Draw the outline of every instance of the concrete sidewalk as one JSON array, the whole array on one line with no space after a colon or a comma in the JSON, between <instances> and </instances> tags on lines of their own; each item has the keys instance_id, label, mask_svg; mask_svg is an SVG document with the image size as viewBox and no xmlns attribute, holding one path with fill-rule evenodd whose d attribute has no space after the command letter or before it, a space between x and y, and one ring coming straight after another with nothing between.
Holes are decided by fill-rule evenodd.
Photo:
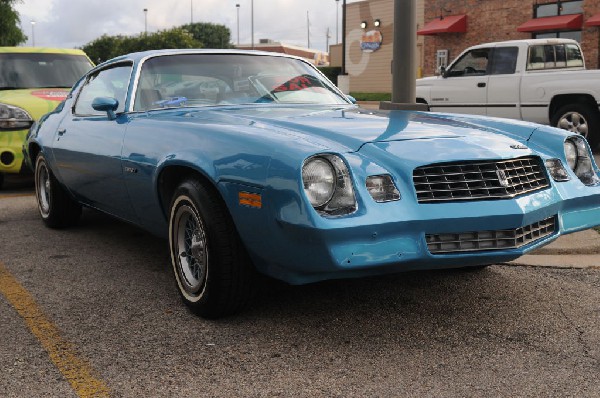
<instances>
[{"instance_id":1,"label":"concrete sidewalk","mask_svg":"<svg viewBox=\"0 0 600 398\"><path fill-rule=\"evenodd\" d=\"M600 233L593 229L589 229L560 237L555 241L548 245L508 263L508 265L533 266L542 266L562 268L583 268L600 269Z\"/></svg>"}]
</instances>

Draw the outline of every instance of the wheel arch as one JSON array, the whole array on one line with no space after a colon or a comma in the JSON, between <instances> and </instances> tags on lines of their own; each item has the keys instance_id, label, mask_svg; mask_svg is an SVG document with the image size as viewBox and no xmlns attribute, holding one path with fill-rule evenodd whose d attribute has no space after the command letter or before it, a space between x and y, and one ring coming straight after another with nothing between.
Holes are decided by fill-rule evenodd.
<instances>
[{"instance_id":1,"label":"wheel arch","mask_svg":"<svg viewBox=\"0 0 600 398\"><path fill-rule=\"evenodd\" d=\"M157 192L162 212L167 220L169 217L169 207L174 194L180 184L189 179L196 179L208 189L214 190L225 204L224 200L216 185L216 182L212 179L203 171L188 165L181 165L167 165L162 168L157 178Z\"/></svg>"},{"instance_id":2,"label":"wheel arch","mask_svg":"<svg viewBox=\"0 0 600 398\"><path fill-rule=\"evenodd\" d=\"M562 106L570 104L584 104L590 106L598 112L598 103L595 99L591 94L580 93L578 94L562 94L554 96L551 101L549 106L548 115L548 120L552 120L554 115Z\"/></svg>"}]
</instances>

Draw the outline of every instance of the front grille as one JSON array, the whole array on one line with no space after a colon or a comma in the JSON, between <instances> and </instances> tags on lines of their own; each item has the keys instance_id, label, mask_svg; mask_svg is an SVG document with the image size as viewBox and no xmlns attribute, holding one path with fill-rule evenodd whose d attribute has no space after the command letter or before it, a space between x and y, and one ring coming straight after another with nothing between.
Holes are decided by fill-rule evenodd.
<instances>
[{"instance_id":1,"label":"front grille","mask_svg":"<svg viewBox=\"0 0 600 398\"><path fill-rule=\"evenodd\" d=\"M509 160L437 164L416 168L413 173L413 180L419 204L446 201L483 200L509 198L548 187L549 183L540 158L536 157L524 157Z\"/></svg>"},{"instance_id":2,"label":"front grille","mask_svg":"<svg viewBox=\"0 0 600 398\"><path fill-rule=\"evenodd\" d=\"M556 217L552 217L523 227L513 229L489 231L481 231L457 233L431 234L426 234L426 240L429 252L433 254L437 254L480 251L514 249L533 243L554 233L556 228Z\"/></svg>"}]
</instances>

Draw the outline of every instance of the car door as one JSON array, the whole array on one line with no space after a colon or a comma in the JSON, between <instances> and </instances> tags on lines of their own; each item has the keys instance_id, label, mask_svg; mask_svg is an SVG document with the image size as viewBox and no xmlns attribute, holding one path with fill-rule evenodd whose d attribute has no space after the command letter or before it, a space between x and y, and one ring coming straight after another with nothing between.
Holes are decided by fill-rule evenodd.
<instances>
[{"instance_id":1,"label":"car door","mask_svg":"<svg viewBox=\"0 0 600 398\"><path fill-rule=\"evenodd\" d=\"M128 220L134 220L131 205L123 179L121 156L123 138L128 120L128 115L123 113L132 67L130 63L109 66L90 75L79 92L71 112L61 123L55 138L54 154L62 179L71 192L87 204ZM93 109L92 102L99 97L117 98L118 107L113 118L106 112Z\"/></svg>"},{"instance_id":2,"label":"car door","mask_svg":"<svg viewBox=\"0 0 600 398\"><path fill-rule=\"evenodd\" d=\"M515 46L509 47L498 47L494 48L489 69L490 73L488 81L487 98L487 115L491 116L517 119L521 119L520 104L520 73L516 74L516 67L519 48Z\"/></svg>"},{"instance_id":3,"label":"car door","mask_svg":"<svg viewBox=\"0 0 600 398\"><path fill-rule=\"evenodd\" d=\"M465 53L445 71L442 79L436 80L435 84L431 86L430 101L429 103L431 111L464 113L486 115L486 110L488 74L488 64L489 56L491 52L491 48L477 48L469 51Z\"/></svg>"}]
</instances>

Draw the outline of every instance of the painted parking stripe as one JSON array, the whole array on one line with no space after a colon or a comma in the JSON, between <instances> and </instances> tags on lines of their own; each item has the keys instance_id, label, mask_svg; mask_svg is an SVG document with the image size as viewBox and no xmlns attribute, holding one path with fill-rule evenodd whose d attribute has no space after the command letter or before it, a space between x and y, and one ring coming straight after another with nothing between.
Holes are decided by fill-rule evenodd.
<instances>
[{"instance_id":1,"label":"painted parking stripe","mask_svg":"<svg viewBox=\"0 0 600 398\"><path fill-rule=\"evenodd\" d=\"M94 371L86 360L78 356L73 345L61 337L58 329L42 312L31 295L12 275L0 261L0 292L15 309L23 319L30 330L48 353L50 358L69 383L79 397L108 397L110 392L106 384L101 380L94 376Z\"/></svg>"},{"instance_id":2,"label":"painted parking stripe","mask_svg":"<svg viewBox=\"0 0 600 398\"><path fill-rule=\"evenodd\" d=\"M29 197L35 196L35 194L33 193L26 193L22 194L0 194L0 199L9 198Z\"/></svg>"}]
</instances>

